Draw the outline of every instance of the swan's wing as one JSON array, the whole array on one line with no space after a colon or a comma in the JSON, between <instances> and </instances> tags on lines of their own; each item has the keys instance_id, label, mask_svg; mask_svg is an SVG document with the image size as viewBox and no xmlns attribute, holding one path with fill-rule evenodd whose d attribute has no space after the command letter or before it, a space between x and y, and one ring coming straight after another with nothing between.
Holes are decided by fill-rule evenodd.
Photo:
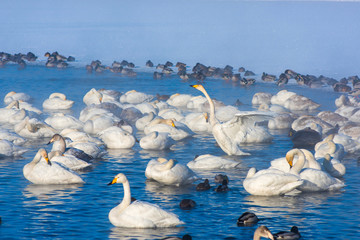
<instances>
[{"instance_id":1,"label":"swan's wing","mask_svg":"<svg viewBox=\"0 0 360 240\"><path fill-rule=\"evenodd\" d=\"M236 134L240 131L246 131L247 128L251 128L255 126L255 123L263 121L266 121L274 117L274 114L269 113L269 114L258 113L254 112L243 112L235 115L232 119L227 122L226 122L221 125L224 132L231 138L235 138Z\"/></svg>"},{"instance_id":2,"label":"swan's wing","mask_svg":"<svg viewBox=\"0 0 360 240\"><path fill-rule=\"evenodd\" d=\"M184 223L179 220L178 216L161 208L157 205L145 202L139 201L135 201L126 208L121 214L125 214L127 222L130 218L137 219L143 226L151 226L150 221L157 227L167 227L176 226Z\"/></svg>"}]
</instances>

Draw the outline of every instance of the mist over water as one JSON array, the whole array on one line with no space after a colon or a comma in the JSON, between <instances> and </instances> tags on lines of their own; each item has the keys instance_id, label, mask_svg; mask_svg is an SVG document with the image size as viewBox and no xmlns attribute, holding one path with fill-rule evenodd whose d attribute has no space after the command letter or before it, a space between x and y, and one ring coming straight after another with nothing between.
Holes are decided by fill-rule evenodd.
<instances>
[{"instance_id":1,"label":"mist over water","mask_svg":"<svg viewBox=\"0 0 360 240\"><path fill-rule=\"evenodd\" d=\"M105 63L125 59L142 67L149 58L155 63L163 63L167 61L181 61L191 65L201 62L206 65L217 66L231 65L235 67L243 66L254 71L279 73L289 68L305 74L326 75L332 77L341 77L358 74L358 67L356 63L360 62L360 50L357 43L360 36L360 2L319 1L225 1L210 0L182 1L120 1L110 0L101 3L93 0L87 1L12 1L6 0L1 3L3 10L0 19L2 23L0 27L1 35L0 42L1 50L12 53L32 51L41 58L46 51L57 51L65 55L74 55L78 61L88 62L97 58Z\"/></svg>"}]
</instances>

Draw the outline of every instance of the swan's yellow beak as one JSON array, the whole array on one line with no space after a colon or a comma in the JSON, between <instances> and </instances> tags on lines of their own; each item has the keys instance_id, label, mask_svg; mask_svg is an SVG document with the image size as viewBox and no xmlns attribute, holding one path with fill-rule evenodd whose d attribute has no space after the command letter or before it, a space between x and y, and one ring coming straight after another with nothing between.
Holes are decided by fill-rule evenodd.
<instances>
[{"instance_id":1,"label":"swan's yellow beak","mask_svg":"<svg viewBox=\"0 0 360 240\"><path fill-rule=\"evenodd\" d=\"M44 158L48 164L49 165L51 166L52 164L48 157L49 156L44 156Z\"/></svg>"},{"instance_id":2,"label":"swan's yellow beak","mask_svg":"<svg viewBox=\"0 0 360 240\"><path fill-rule=\"evenodd\" d=\"M200 85L190 85L191 87L196 88Z\"/></svg>"},{"instance_id":3,"label":"swan's yellow beak","mask_svg":"<svg viewBox=\"0 0 360 240\"><path fill-rule=\"evenodd\" d=\"M293 158L292 158L288 156L286 156L286 159L290 166L290 168L293 167Z\"/></svg>"},{"instance_id":4,"label":"swan's yellow beak","mask_svg":"<svg viewBox=\"0 0 360 240\"><path fill-rule=\"evenodd\" d=\"M175 128L175 125L173 121L171 121L171 126Z\"/></svg>"},{"instance_id":5,"label":"swan's yellow beak","mask_svg":"<svg viewBox=\"0 0 360 240\"><path fill-rule=\"evenodd\" d=\"M117 178L115 177L111 182L106 185L111 185L117 182Z\"/></svg>"}]
</instances>

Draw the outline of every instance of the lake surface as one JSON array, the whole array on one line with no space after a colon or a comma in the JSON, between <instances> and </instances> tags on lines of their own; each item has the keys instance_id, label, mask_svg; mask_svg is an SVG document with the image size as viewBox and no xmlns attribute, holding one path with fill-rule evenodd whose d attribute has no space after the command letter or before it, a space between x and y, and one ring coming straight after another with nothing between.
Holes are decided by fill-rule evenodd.
<instances>
[{"instance_id":1,"label":"lake surface","mask_svg":"<svg viewBox=\"0 0 360 240\"><path fill-rule=\"evenodd\" d=\"M252 154L248 156L228 156L217 146L211 134L198 134L191 138L178 142L168 151L145 151L137 144L130 150L108 150L103 159L96 160L92 169L81 174L86 183L81 185L37 186L26 180L22 173L23 166L31 161L38 149L43 147L49 150L48 139L27 143L28 152L20 158L0 159L0 214L2 221L0 228L0 239L156 239L168 236L190 234L195 239L251 239L254 231L258 225L266 225L274 233L283 230L288 230L294 225L298 226L303 239L360 239L360 163L358 159L347 158L343 161L347 169L344 179L346 187L340 191L305 194L294 196L264 197L252 196L244 190L242 183L250 166L259 169L267 168L271 160L284 156L292 146L286 131L271 131L275 140L270 144L259 144L242 146L244 151ZM152 74L155 69L137 68L137 77L131 78L108 72L101 74L88 74L84 67L73 67L63 70L45 68L40 64L18 70L16 66L10 65L0 70L0 100L10 91L24 92L33 97L33 105L42 110L42 102L53 92L62 92L70 99L75 101L71 114L76 117L85 106L81 98L92 88L101 88L117 90L123 93L132 89L154 95L158 94L188 93L196 96L202 94L190 87L195 81L184 82L176 74L155 81ZM213 189L199 193L195 189L197 183L181 187L162 186L153 182L146 181L144 173L148 161L160 157L176 160L184 164L192 160L194 156L208 153L240 161L241 168L236 170L196 171L199 176L209 179ZM115 228L108 220L108 212L122 200L123 192L121 184L107 186L114 176L120 172L125 173L129 180L133 197L156 204L176 214L186 223L183 227L145 230ZM240 110L253 110L251 100L254 93L263 91L275 94L280 90L287 89L310 98L321 105L320 110L336 110L334 100L341 95L328 88L312 89L294 84L278 87L273 83L265 83L260 80L261 73L257 73L257 83L246 88L220 79L206 79L204 85L210 96L230 105L238 99L243 103ZM237 227L236 220L244 211L253 211L260 219L259 224L252 227ZM230 191L226 193L219 193L212 191L216 186L214 176L219 173L228 174ZM193 199L198 205L192 210L181 210L178 203L185 198ZM43 112L43 119L47 117L49 113ZM141 133L137 133L137 138L141 138Z\"/></svg>"}]
</instances>

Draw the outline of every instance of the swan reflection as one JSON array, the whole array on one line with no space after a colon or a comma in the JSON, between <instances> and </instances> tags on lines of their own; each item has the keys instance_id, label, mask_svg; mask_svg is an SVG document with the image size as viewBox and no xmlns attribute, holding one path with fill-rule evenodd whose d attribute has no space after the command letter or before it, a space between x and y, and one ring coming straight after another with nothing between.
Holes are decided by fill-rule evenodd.
<instances>
[{"instance_id":1,"label":"swan reflection","mask_svg":"<svg viewBox=\"0 0 360 240\"><path fill-rule=\"evenodd\" d=\"M72 199L72 194L73 194L81 190L82 184L57 185L42 185L30 184L23 190L23 194L26 198L25 203L32 204L36 203L37 204L49 205L52 204L62 204L66 201Z\"/></svg>"},{"instance_id":2,"label":"swan reflection","mask_svg":"<svg viewBox=\"0 0 360 240\"><path fill-rule=\"evenodd\" d=\"M120 163L127 162L132 162L132 159L135 153L136 152L132 149L107 149L108 154L103 158L113 159L115 160L116 158L116 162L122 162Z\"/></svg>"},{"instance_id":3,"label":"swan reflection","mask_svg":"<svg viewBox=\"0 0 360 240\"><path fill-rule=\"evenodd\" d=\"M149 229L139 229L127 228L113 227L109 235L109 239L133 240L134 239L140 240L151 239L160 239L167 236L174 235L179 235L180 232L184 230L184 227L165 228Z\"/></svg>"},{"instance_id":4,"label":"swan reflection","mask_svg":"<svg viewBox=\"0 0 360 240\"><path fill-rule=\"evenodd\" d=\"M190 194L194 191L195 185L186 185L178 187L176 186L168 185L164 185L152 180L146 180L145 182L146 184L145 189L147 192L151 192L152 195L162 200L168 200L168 201L172 200L174 195Z\"/></svg>"}]
</instances>

